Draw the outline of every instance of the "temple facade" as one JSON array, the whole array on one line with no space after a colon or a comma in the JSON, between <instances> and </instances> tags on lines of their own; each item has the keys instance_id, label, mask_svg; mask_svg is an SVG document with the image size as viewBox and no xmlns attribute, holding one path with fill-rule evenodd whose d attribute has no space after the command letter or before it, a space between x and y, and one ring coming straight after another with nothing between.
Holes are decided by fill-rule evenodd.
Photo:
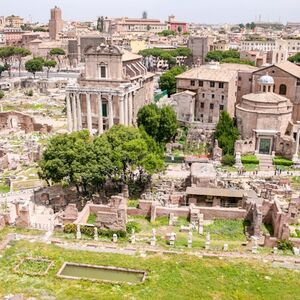
<instances>
[{"instance_id":1,"label":"temple facade","mask_svg":"<svg viewBox=\"0 0 300 300\"><path fill-rule=\"evenodd\" d=\"M142 57L120 49L118 47L102 43L100 46L92 46L86 49L85 54L85 69L75 84L68 85L66 90L67 94L67 110L68 128L69 132L78 131L84 129L88 129L91 135L102 133L116 124L121 124L127 126L134 126L137 114L140 108L145 105L152 102L154 93L154 74L148 73L142 62Z\"/></svg>"}]
</instances>

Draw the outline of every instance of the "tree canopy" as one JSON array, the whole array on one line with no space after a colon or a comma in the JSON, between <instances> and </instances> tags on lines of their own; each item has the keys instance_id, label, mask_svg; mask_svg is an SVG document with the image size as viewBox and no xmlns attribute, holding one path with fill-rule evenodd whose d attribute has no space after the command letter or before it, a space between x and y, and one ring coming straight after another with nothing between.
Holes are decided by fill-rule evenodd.
<instances>
[{"instance_id":1,"label":"tree canopy","mask_svg":"<svg viewBox=\"0 0 300 300\"><path fill-rule=\"evenodd\" d=\"M294 55L289 57L288 59L290 62L299 63L300 63L300 52Z\"/></svg>"},{"instance_id":2,"label":"tree canopy","mask_svg":"<svg viewBox=\"0 0 300 300\"><path fill-rule=\"evenodd\" d=\"M167 90L169 96L175 93L176 93L176 76L181 74L186 71L186 67L184 66L178 66L169 70L163 74L160 78L160 89L164 91L165 90Z\"/></svg>"},{"instance_id":3,"label":"tree canopy","mask_svg":"<svg viewBox=\"0 0 300 300\"><path fill-rule=\"evenodd\" d=\"M223 111L220 116L219 122L218 123L216 127L215 135L215 139L217 139L219 143L219 145L222 149L224 155L228 154L233 156L234 152L235 143L238 138L239 134L237 127L235 125L233 120L228 113Z\"/></svg>"},{"instance_id":4,"label":"tree canopy","mask_svg":"<svg viewBox=\"0 0 300 300\"><path fill-rule=\"evenodd\" d=\"M137 120L138 126L142 129L150 136L156 141L161 144L164 144L169 142L173 139L176 134L177 130L177 120L176 115L174 111L170 106L165 106L159 109L155 104L151 104L143 107L139 110Z\"/></svg>"},{"instance_id":5,"label":"tree canopy","mask_svg":"<svg viewBox=\"0 0 300 300\"><path fill-rule=\"evenodd\" d=\"M137 180L144 174L148 176L160 171L164 168L164 162L155 141L143 132L136 128L130 128L119 125L112 128L101 136L94 138L90 137L88 131L75 132L70 134L58 135L51 138L40 162L40 177L50 183L66 182L68 184L74 184L78 191L89 192L94 192L98 190L109 180L122 184Z\"/></svg>"},{"instance_id":6,"label":"tree canopy","mask_svg":"<svg viewBox=\"0 0 300 300\"><path fill-rule=\"evenodd\" d=\"M51 49L49 54L52 56L56 57L56 58L58 62L58 70L60 70L61 61L61 57L65 55L66 55L66 53L64 49L60 48L55 48Z\"/></svg>"},{"instance_id":7,"label":"tree canopy","mask_svg":"<svg viewBox=\"0 0 300 300\"><path fill-rule=\"evenodd\" d=\"M254 62L248 60L244 60L240 59L240 54L238 51L234 50L220 51L222 50L215 50L207 53L205 60L208 62L214 61L222 63L228 63L245 64L254 66L255 65Z\"/></svg>"},{"instance_id":8,"label":"tree canopy","mask_svg":"<svg viewBox=\"0 0 300 300\"><path fill-rule=\"evenodd\" d=\"M58 63L54 60L51 59L44 61L43 65L44 63L44 65L47 69L47 77L49 77L49 73L51 68L54 68L57 64Z\"/></svg>"},{"instance_id":9,"label":"tree canopy","mask_svg":"<svg viewBox=\"0 0 300 300\"><path fill-rule=\"evenodd\" d=\"M25 67L27 71L33 74L35 78L36 72L40 72L43 71L43 62L39 59L34 58L34 59L29 60L25 63Z\"/></svg>"}]
</instances>

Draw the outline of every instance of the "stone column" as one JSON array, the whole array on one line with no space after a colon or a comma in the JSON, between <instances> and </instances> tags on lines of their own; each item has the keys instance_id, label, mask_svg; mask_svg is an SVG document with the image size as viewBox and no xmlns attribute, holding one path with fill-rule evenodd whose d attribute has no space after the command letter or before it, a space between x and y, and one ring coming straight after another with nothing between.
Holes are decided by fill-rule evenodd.
<instances>
[{"instance_id":1,"label":"stone column","mask_svg":"<svg viewBox=\"0 0 300 300\"><path fill-rule=\"evenodd\" d=\"M132 121L133 111L133 94L131 93L129 94L128 107L128 114L129 112L128 119L128 125L130 126L134 125L132 123L133 119Z\"/></svg>"},{"instance_id":2,"label":"stone column","mask_svg":"<svg viewBox=\"0 0 300 300\"><path fill-rule=\"evenodd\" d=\"M91 104L91 97L89 93L87 93L86 95L86 99L87 115L87 127L90 133L90 135L94 134L92 132L92 121Z\"/></svg>"},{"instance_id":3,"label":"stone column","mask_svg":"<svg viewBox=\"0 0 300 300\"><path fill-rule=\"evenodd\" d=\"M68 128L69 132L72 132L73 128L72 115L71 105L70 98L70 94L68 93L66 97L67 111L67 118Z\"/></svg>"},{"instance_id":4,"label":"stone column","mask_svg":"<svg viewBox=\"0 0 300 300\"><path fill-rule=\"evenodd\" d=\"M75 94L72 94L72 106L73 122L73 131L77 131L78 130L77 123L77 111L76 98Z\"/></svg>"},{"instance_id":5,"label":"stone column","mask_svg":"<svg viewBox=\"0 0 300 300\"><path fill-rule=\"evenodd\" d=\"M80 94L76 94L77 106L77 119L78 131L81 131L82 129L82 116L81 103Z\"/></svg>"},{"instance_id":6,"label":"stone column","mask_svg":"<svg viewBox=\"0 0 300 300\"><path fill-rule=\"evenodd\" d=\"M119 124L124 125L125 125L124 122L125 121L124 114L124 96L121 96L119 99Z\"/></svg>"},{"instance_id":7,"label":"stone column","mask_svg":"<svg viewBox=\"0 0 300 300\"><path fill-rule=\"evenodd\" d=\"M109 128L113 127L114 123L114 119L113 104L113 96L111 95L109 95L108 100L109 107L108 111L109 115Z\"/></svg>"},{"instance_id":8,"label":"stone column","mask_svg":"<svg viewBox=\"0 0 300 300\"><path fill-rule=\"evenodd\" d=\"M128 99L129 95L127 93L124 98L124 123L127 127L128 125Z\"/></svg>"},{"instance_id":9,"label":"stone column","mask_svg":"<svg viewBox=\"0 0 300 300\"><path fill-rule=\"evenodd\" d=\"M295 153L293 158L294 162L296 160L298 160L299 156L298 158L299 149L300 131L298 127L297 131L296 142L296 148Z\"/></svg>"},{"instance_id":10,"label":"stone column","mask_svg":"<svg viewBox=\"0 0 300 300\"><path fill-rule=\"evenodd\" d=\"M103 120L102 103L102 97L100 92L97 96L98 96L98 133L100 136L103 132Z\"/></svg>"}]
</instances>

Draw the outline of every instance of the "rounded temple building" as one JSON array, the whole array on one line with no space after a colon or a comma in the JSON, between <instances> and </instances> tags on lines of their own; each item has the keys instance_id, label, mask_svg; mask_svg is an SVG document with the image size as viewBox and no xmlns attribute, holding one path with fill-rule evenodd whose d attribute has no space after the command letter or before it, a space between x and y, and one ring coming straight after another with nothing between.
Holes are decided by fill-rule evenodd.
<instances>
[{"instance_id":1,"label":"rounded temple building","mask_svg":"<svg viewBox=\"0 0 300 300\"><path fill-rule=\"evenodd\" d=\"M268 75L260 77L259 82L261 86L261 91L258 93L253 93L243 96L242 100L236 107L236 115L238 128L241 135L241 141L249 141L243 144L247 146L240 152L250 152L252 151L261 154L270 154L274 151L286 156L291 156L292 153L285 153L288 148L292 148L293 143L292 128L292 114L293 106L290 100L273 92L274 88L274 81L272 77Z\"/></svg>"}]
</instances>

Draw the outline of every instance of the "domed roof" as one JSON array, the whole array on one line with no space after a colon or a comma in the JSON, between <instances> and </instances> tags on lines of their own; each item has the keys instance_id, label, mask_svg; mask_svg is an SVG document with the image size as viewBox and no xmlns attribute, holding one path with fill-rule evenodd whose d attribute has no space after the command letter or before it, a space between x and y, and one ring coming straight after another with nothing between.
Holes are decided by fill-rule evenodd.
<instances>
[{"instance_id":1,"label":"domed roof","mask_svg":"<svg viewBox=\"0 0 300 300\"><path fill-rule=\"evenodd\" d=\"M261 77L260 76L259 82L260 84L265 85L274 85L275 83L273 77L272 77L267 74L265 75Z\"/></svg>"}]
</instances>

